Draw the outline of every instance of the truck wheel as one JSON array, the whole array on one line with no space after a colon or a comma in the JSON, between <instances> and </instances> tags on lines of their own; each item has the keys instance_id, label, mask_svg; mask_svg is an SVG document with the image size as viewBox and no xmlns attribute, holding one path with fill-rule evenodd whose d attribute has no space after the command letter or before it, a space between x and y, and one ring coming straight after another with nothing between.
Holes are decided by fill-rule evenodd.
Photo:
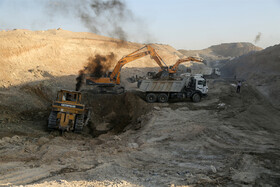
<instances>
[{"instance_id":1,"label":"truck wheel","mask_svg":"<svg viewBox=\"0 0 280 187\"><path fill-rule=\"evenodd\" d=\"M192 101L196 103L199 102L200 102L201 98L200 94L196 93L195 92L192 96Z\"/></svg>"},{"instance_id":2,"label":"truck wheel","mask_svg":"<svg viewBox=\"0 0 280 187\"><path fill-rule=\"evenodd\" d=\"M156 94L152 93L148 93L150 94L147 94L146 98L147 102L152 103L156 102L157 98Z\"/></svg>"},{"instance_id":3,"label":"truck wheel","mask_svg":"<svg viewBox=\"0 0 280 187\"><path fill-rule=\"evenodd\" d=\"M162 103L164 103L168 101L168 95L164 93L162 93L158 95L158 101Z\"/></svg>"}]
</instances>

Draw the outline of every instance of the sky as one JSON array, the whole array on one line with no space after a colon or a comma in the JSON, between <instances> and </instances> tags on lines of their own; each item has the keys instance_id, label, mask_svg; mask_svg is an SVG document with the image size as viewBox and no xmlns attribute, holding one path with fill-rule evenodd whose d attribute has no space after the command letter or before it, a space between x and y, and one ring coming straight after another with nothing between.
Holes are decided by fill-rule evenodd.
<instances>
[{"instance_id":1,"label":"sky","mask_svg":"<svg viewBox=\"0 0 280 187\"><path fill-rule=\"evenodd\" d=\"M130 13L127 16L132 18L126 20L119 25L128 35L127 40L136 42L169 44L177 49L202 49L222 43L239 42L250 42L260 47L265 48L280 43L280 0L125 0L125 4ZM92 0L81 0L79 1L70 0L0 0L0 30L21 29L40 30L44 30L61 28L67 30L78 32L92 32L77 15L78 10L72 9L77 13L72 13L71 10L63 7L58 10L49 8L48 4L63 1L85 4ZM105 32L106 28L97 34L110 36L109 32ZM256 35L260 35L259 40L255 42ZM97 23L102 25L102 22ZM77 6L76 3L73 7Z\"/></svg>"}]
</instances>

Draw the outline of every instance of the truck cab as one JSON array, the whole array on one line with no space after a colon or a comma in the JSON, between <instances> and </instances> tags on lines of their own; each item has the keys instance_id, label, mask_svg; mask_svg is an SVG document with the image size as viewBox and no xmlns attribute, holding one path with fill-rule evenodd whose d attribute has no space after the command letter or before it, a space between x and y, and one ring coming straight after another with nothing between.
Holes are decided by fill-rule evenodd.
<instances>
[{"instance_id":1,"label":"truck cab","mask_svg":"<svg viewBox=\"0 0 280 187\"><path fill-rule=\"evenodd\" d=\"M198 74L194 75L193 77L195 81L195 90L200 92L203 95L207 95L208 91L208 88L206 80L203 76L204 75Z\"/></svg>"},{"instance_id":2,"label":"truck cab","mask_svg":"<svg viewBox=\"0 0 280 187\"><path fill-rule=\"evenodd\" d=\"M213 73L219 77L221 76L221 73L219 68L213 68Z\"/></svg>"}]
</instances>

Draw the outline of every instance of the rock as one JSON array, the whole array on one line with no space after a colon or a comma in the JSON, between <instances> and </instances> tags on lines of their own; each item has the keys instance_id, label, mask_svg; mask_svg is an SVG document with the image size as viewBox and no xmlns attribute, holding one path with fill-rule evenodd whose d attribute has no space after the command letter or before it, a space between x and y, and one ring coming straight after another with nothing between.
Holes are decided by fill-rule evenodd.
<instances>
[{"instance_id":1,"label":"rock","mask_svg":"<svg viewBox=\"0 0 280 187\"><path fill-rule=\"evenodd\" d=\"M160 107L155 106L154 109L159 111L160 109Z\"/></svg>"},{"instance_id":2,"label":"rock","mask_svg":"<svg viewBox=\"0 0 280 187\"><path fill-rule=\"evenodd\" d=\"M103 122L105 123L100 123L95 125L96 130L99 131L106 131L110 130L109 125L109 123L107 123Z\"/></svg>"},{"instance_id":3,"label":"rock","mask_svg":"<svg viewBox=\"0 0 280 187\"><path fill-rule=\"evenodd\" d=\"M128 146L129 147L133 149L135 149L139 147L140 146L136 143L129 143Z\"/></svg>"},{"instance_id":4,"label":"rock","mask_svg":"<svg viewBox=\"0 0 280 187\"><path fill-rule=\"evenodd\" d=\"M16 135L12 137L9 142L11 143L16 142L18 142L20 139L20 137Z\"/></svg>"},{"instance_id":5,"label":"rock","mask_svg":"<svg viewBox=\"0 0 280 187\"><path fill-rule=\"evenodd\" d=\"M112 139L116 140L121 141L121 138L117 136L113 136L115 137Z\"/></svg>"},{"instance_id":6,"label":"rock","mask_svg":"<svg viewBox=\"0 0 280 187\"><path fill-rule=\"evenodd\" d=\"M216 168L212 165L210 166L213 173L216 173L217 172Z\"/></svg>"},{"instance_id":7,"label":"rock","mask_svg":"<svg viewBox=\"0 0 280 187\"><path fill-rule=\"evenodd\" d=\"M50 141L49 140L49 139L45 137L40 137L42 138L39 138L37 143L40 145L42 145Z\"/></svg>"}]
</instances>

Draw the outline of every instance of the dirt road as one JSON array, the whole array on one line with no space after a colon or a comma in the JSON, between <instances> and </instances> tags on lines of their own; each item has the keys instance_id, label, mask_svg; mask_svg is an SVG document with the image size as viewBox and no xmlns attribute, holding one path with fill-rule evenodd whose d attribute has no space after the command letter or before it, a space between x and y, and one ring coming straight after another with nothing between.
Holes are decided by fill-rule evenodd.
<instances>
[{"instance_id":1,"label":"dirt road","mask_svg":"<svg viewBox=\"0 0 280 187\"><path fill-rule=\"evenodd\" d=\"M120 107L112 106L107 108L106 114L101 113L101 109L96 109L95 113L99 115L85 131L81 134L66 133L61 137L58 132L47 132L44 117L31 121L24 118L18 122L9 122L3 121L0 125L1 129L0 150L0 185L16 185L25 184L32 186L167 186L175 185L208 186L234 186L238 185L261 186L268 184L275 187L280 181L280 161L279 130L280 112L272 107L253 89L249 86L244 85L240 94L235 94L235 87L227 82L211 81L209 97L196 104L189 101L149 105L132 94L113 98ZM128 121L120 121L116 124L126 124L123 128L116 130L113 125L118 116ZM87 102L95 104L91 107L101 107L102 98L97 98L97 102L93 99ZM117 112L117 110L124 110L128 114ZM146 113L141 110L150 111Z\"/></svg>"}]
</instances>

